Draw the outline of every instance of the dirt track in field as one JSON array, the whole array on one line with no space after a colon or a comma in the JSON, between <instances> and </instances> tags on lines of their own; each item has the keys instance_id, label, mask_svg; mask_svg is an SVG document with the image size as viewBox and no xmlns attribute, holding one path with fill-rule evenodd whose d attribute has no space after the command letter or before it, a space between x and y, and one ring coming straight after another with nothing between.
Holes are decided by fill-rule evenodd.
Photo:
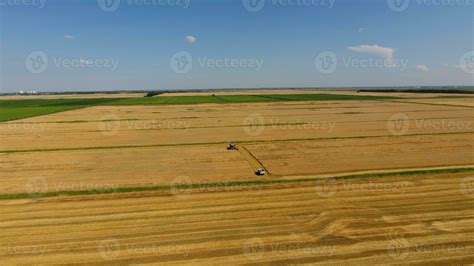
<instances>
[{"instance_id":1,"label":"dirt track in field","mask_svg":"<svg viewBox=\"0 0 474 266\"><path fill-rule=\"evenodd\" d=\"M381 264L390 263L448 263L465 264L474 262L474 232L473 191L462 186L472 177L472 173L393 177L380 179L330 181L313 184L296 184L266 187L254 190L182 192L175 194L151 193L101 197L82 197L33 201L0 201L2 212L0 219L0 242L9 244L0 247L0 260L4 263L54 263L60 261L73 261L79 263L176 263L180 264L287 263L318 263L327 265L333 263Z\"/></svg>"}]
</instances>

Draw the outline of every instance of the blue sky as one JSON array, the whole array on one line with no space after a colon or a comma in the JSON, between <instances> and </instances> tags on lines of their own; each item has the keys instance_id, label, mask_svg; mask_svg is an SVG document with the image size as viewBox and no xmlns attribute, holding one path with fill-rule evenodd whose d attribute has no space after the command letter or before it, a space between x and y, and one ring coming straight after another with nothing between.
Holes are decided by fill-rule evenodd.
<instances>
[{"instance_id":1,"label":"blue sky","mask_svg":"<svg viewBox=\"0 0 474 266\"><path fill-rule=\"evenodd\" d=\"M411 0L406 8L402 5L398 11L391 9L388 0L265 0L172 0L16 0L27 4L15 5L13 0L0 0L1 28L1 86L3 92L26 90L50 91L55 90L77 91L82 90L238 88L281 87L413 86L434 85L474 85L474 76L470 70L474 62L473 47L474 29L472 0L459 0L454 6L447 0L435 0L436 5L431 1ZM101 10L100 1L109 1L111 10ZM250 3L256 10L248 10L248 1L257 1ZM323 62L336 67L327 69Z\"/></svg>"}]
</instances>

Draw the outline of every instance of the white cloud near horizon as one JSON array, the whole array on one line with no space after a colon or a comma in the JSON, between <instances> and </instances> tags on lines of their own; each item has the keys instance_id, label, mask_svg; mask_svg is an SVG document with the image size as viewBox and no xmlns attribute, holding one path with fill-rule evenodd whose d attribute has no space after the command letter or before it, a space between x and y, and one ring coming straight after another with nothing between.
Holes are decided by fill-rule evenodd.
<instances>
[{"instance_id":1,"label":"white cloud near horizon","mask_svg":"<svg viewBox=\"0 0 474 266\"><path fill-rule=\"evenodd\" d=\"M429 70L428 66L426 65L417 65L416 68L420 71L424 72L428 72Z\"/></svg>"},{"instance_id":2,"label":"white cloud near horizon","mask_svg":"<svg viewBox=\"0 0 474 266\"><path fill-rule=\"evenodd\" d=\"M63 36L65 37L64 38L68 40L72 40L76 39L76 37L72 35L67 34Z\"/></svg>"},{"instance_id":3,"label":"white cloud near horizon","mask_svg":"<svg viewBox=\"0 0 474 266\"><path fill-rule=\"evenodd\" d=\"M189 44L193 44L198 40L193 36L189 35L185 37L185 41Z\"/></svg>"},{"instance_id":4,"label":"white cloud near horizon","mask_svg":"<svg viewBox=\"0 0 474 266\"><path fill-rule=\"evenodd\" d=\"M361 53L363 53L380 57L390 60L392 60L393 59L395 50L392 48L384 47L377 45L358 45L360 46L356 46L348 47L348 49L354 52Z\"/></svg>"}]
</instances>

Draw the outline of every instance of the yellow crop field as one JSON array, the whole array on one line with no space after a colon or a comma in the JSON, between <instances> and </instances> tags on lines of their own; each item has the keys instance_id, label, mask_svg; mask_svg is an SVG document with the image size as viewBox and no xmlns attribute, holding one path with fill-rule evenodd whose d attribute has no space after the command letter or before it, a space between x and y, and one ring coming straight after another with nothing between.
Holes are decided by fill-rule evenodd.
<instances>
[{"instance_id":1,"label":"yellow crop field","mask_svg":"<svg viewBox=\"0 0 474 266\"><path fill-rule=\"evenodd\" d=\"M474 117L470 100L434 94L397 94L395 99L361 99L238 103L97 105L0 123L0 210L0 262L7 264L51 264L64 261L87 264L287 264L298 263L325 264L448 263L461 264L474 262L474 189ZM269 91L258 94L295 94L295 91ZM355 92L336 91L335 95L361 95ZM251 94L223 92L216 94L243 96Z\"/></svg>"}]
</instances>

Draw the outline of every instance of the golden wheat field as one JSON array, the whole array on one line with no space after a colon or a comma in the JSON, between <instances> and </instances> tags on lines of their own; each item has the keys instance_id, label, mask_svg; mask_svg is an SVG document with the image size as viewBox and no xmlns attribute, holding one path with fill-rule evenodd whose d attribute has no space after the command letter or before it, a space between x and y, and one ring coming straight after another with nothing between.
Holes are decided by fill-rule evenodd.
<instances>
[{"instance_id":1,"label":"golden wheat field","mask_svg":"<svg viewBox=\"0 0 474 266\"><path fill-rule=\"evenodd\" d=\"M398 100L359 100L173 105L96 106L0 123L0 262L7 264L51 264L67 261L80 264L199 264L203 265L242 264L390 264L413 263L464 264L474 263L474 116L471 98L450 95L397 93ZM264 177L254 174L260 169L266 170ZM231 142L236 144L236 150L226 149ZM339 91L333 93L352 95L357 93Z\"/></svg>"}]
</instances>

